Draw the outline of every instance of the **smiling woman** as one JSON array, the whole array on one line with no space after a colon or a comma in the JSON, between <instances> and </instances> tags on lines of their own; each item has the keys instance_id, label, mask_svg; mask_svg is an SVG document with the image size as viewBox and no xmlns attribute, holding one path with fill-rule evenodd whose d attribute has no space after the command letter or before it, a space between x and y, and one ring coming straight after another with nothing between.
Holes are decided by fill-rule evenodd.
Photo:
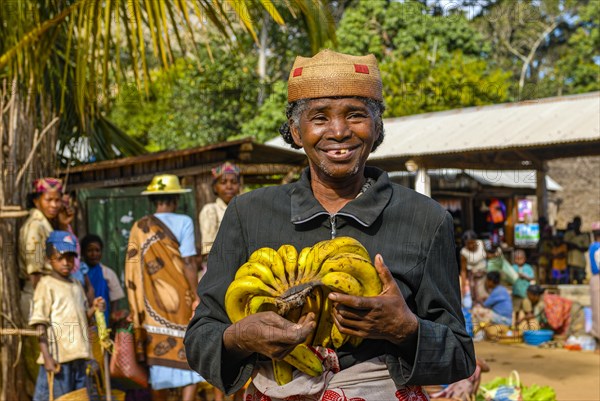
<instances>
[{"instance_id":1,"label":"smiling woman","mask_svg":"<svg viewBox=\"0 0 600 401\"><path fill-rule=\"evenodd\" d=\"M185 342L189 364L211 383L229 393L237 391L252 377L245 399L295 400L348 399L371 401L399 399L421 401L427 399L419 385L449 383L471 376L475 367L473 345L467 333L461 312L452 218L438 203L390 181L386 172L366 166L367 157L383 140L381 76L374 56L352 56L325 50L310 58L297 57L289 77L287 121L279 131L291 147L304 148L310 163L298 182L255 190L234 198L229 204L209 256L207 272L198 288L200 303L188 327ZM246 316L232 324L224 308L225 294L238 270L258 248L294 247L296 252L337 236L354 238L363 244L371 258L383 285L383 291L373 298L334 293L328 295L332 303L331 318L340 333L362 338L358 346L347 343L336 349L315 349L324 372L314 378L296 370L287 384L279 386L270 359L281 360L300 344L310 342L316 327L316 315L311 312L292 322L274 312L260 312Z\"/></svg>"}]
</instances>

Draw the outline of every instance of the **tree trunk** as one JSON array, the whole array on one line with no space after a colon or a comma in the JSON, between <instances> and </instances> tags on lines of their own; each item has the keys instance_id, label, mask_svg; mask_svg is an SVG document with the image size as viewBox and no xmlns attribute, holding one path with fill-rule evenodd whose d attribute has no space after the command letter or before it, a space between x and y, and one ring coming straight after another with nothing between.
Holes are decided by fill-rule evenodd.
<instances>
[{"instance_id":1,"label":"tree trunk","mask_svg":"<svg viewBox=\"0 0 600 401\"><path fill-rule=\"evenodd\" d=\"M26 195L34 177L52 175L55 171L56 154L55 150L57 129L55 125L42 140L31 158L28 168L23 169L34 144L34 138L43 130L37 130L33 123L36 114L45 126L52 117L45 111L50 109L44 100L32 99L25 95L30 92L18 89L14 83L11 89L4 80L0 88L0 169L2 176L0 183L0 247L1 251L0 268L0 328L27 328L26 317L21 315L20 302L20 286L18 260L18 231L24 220ZM0 401L29 400L33 385L32 378L27 376L22 350L24 338L14 335L2 335L0 339ZM20 170L24 170L18 183L17 176Z\"/></svg>"}]
</instances>

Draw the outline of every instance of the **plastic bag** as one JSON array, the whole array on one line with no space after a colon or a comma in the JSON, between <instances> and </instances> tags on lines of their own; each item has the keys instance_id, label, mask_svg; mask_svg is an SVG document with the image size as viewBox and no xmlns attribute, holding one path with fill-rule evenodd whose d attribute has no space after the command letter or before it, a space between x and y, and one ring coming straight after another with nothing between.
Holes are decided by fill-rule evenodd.
<instances>
[{"instance_id":1,"label":"plastic bag","mask_svg":"<svg viewBox=\"0 0 600 401\"><path fill-rule=\"evenodd\" d=\"M480 388L483 392L485 400L488 401L523 401L520 380L519 376L517 371L513 370L510 375L507 384L499 386L493 389L488 389L481 385Z\"/></svg>"}]
</instances>

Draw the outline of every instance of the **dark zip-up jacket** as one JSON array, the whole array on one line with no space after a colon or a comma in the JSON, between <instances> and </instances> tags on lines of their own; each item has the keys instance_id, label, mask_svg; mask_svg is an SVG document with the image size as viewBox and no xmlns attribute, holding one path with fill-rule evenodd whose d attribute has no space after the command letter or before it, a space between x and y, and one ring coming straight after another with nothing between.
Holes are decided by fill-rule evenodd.
<instances>
[{"instance_id":1,"label":"dark zip-up jacket","mask_svg":"<svg viewBox=\"0 0 600 401\"><path fill-rule=\"evenodd\" d=\"M394 345L384 340L365 340L356 348L346 345L337 351L342 369L383 354L392 379L399 385L447 384L467 377L475 370L475 356L472 342L466 331L460 303L459 274L455 254L452 218L438 203L403 186L391 183L387 174L379 169L366 167L365 175L377 181L360 196L347 204L336 215L330 215L313 196L308 169L304 171L299 181L285 185L258 189L233 199L229 205L209 256L208 269L198 288L201 303L189 325L185 340L188 364L212 384L229 393L239 390L250 377L259 355L250 356L240 365L227 363L222 343L223 332L231 323L224 309L224 296L238 269L257 248L266 247L277 249L283 244L292 244L298 251L333 236L349 236L358 240L365 246L372 258L379 252L392 273L409 307L418 318L419 326L416 350Z\"/></svg>"}]
</instances>

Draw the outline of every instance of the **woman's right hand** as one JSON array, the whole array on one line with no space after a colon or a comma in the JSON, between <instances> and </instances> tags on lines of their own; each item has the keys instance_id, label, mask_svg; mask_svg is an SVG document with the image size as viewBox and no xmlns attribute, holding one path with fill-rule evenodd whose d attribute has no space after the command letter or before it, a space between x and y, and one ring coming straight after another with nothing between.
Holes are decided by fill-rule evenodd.
<instances>
[{"instance_id":1,"label":"woman's right hand","mask_svg":"<svg viewBox=\"0 0 600 401\"><path fill-rule=\"evenodd\" d=\"M301 319L298 323L294 323L280 316L274 312L260 312L246 317L227 328L223 336L224 346L230 352L235 354L240 358L245 358L256 352L276 360L281 360L295 348L295 346L305 341L316 328L315 316L312 312Z\"/></svg>"}]
</instances>

